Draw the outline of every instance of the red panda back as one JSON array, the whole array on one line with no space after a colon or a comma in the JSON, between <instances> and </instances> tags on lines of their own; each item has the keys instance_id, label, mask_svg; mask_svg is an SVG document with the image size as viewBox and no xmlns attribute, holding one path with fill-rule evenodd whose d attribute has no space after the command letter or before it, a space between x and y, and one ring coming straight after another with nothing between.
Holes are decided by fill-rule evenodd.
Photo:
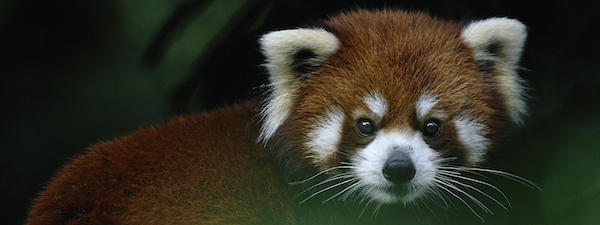
<instances>
[{"instance_id":1,"label":"red panda back","mask_svg":"<svg viewBox=\"0 0 600 225\"><path fill-rule=\"evenodd\" d=\"M256 124L247 122L255 120L257 104L252 102L198 115L177 118L163 125L140 130L129 135L112 141L100 143L89 148L87 152L75 158L62 169L35 201L26 224L211 224L219 224L243 221L253 224L248 218L253 218L261 223L260 218L271 222L268 216L290 217L290 210L280 207L289 201L284 182L277 174L274 161L256 145Z\"/></svg>"}]
</instances>

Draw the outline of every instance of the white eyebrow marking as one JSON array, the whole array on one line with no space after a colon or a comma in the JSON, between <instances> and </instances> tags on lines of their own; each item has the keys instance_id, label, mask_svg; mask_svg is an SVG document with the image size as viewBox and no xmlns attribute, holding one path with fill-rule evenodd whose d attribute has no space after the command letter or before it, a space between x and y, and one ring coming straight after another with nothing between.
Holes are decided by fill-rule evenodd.
<instances>
[{"instance_id":1,"label":"white eyebrow marking","mask_svg":"<svg viewBox=\"0 0 600 225\"><path fill-rule=\"evenodd\" d=\"M420 120L418 121L422 121L426 118L425 117L429 112L435 105L437 102L437 98L431 95L427 94L422 94L419 98L416 104L416 108L417 118Z\"/></svg>"},{"instance_id":2,"label":"white eyebrow marking","mask_svg":"<svg viewBox=\"0 0 600 225\"><path fill-rule=\"evenodd\" d=\"M306 147L312 151L311 157L314 162L321 162L327 160L327 158L337 151L337 146L341 138L343 121L345 117L343 111L336 108L327 110L324 117L319 117L315 126L316 128L308 133L310 140L306 143Z\"/></svg>"},{"instance_id":3,"label":"white eyebrow marking","mask_svg":"<svg viewBox=\"0 0 600 225\"><path fill-rule=\"evenodd\" d=\"M487 127L483 124L475 121L469 117L463 115L456 118L454 122L457 128L457 132L459 139L465 146L469 151L468 158L471 163L476 164L482 161L487 149L489 144L487 139L485 137L486 133L485 128Z\"/></svg>"},{"instance_id":4,"label":"white eyebrow marking","mask_svg":"<svg viewBox=\"0 0 600 225\"><path fill-rule=\"evenodd\" d=\"M372 112L381 119L386 113L388 109L388 105L386 99L381 96L377 94L368 94L364 99L364 101L367 106L371 112Z\"/></svg>"}]
</instances>

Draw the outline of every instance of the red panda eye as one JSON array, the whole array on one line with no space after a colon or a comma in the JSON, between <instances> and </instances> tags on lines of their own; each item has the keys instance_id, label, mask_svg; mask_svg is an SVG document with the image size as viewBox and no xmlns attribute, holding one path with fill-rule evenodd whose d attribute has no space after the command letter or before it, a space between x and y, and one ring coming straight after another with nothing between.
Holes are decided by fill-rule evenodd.
<instances>
[{"instance_id":1,"label":"red panda eye","mask_svg":"<svg viewBox=\"0 0 600 225\"><path fill-rule=\"evenodd\" d=\"M375 124L372 120L366 118L362 118L357 120L355 128L357 132L360 136L366 137L370 136L374 134L376 129Z\"/></svg>"},{"instance_id":2,"label":"red panda eye","mask_svg":"<svg viewBox=\"0 0 600 225\"><path fill-rule=\"evenodd\" d=\"M437 119L431 119L427 121L426 121L422 129L422 132L424 136L432 138L433 137L438 137L440 134L441 126L441 122Z\"/></svg>"}]
</instances>

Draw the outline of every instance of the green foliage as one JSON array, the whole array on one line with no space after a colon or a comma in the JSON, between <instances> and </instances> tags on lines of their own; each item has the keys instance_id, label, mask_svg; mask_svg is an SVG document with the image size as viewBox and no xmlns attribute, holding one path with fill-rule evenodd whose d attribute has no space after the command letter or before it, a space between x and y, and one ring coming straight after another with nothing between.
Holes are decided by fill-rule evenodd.
<instances>
[{"instance_id":1,"label":"green foliage","mask_svg":"<svg viewBox=\"0 0 600 225\"><path fill-rule=\"evenodd\" d=\"M548 224L590 224L588 225L597 224L600 220L600 180L598 176L600 173L600 153L599 149L600 131L598 127L600 120L596 115L582 118L579 122L571 125L563 131L560 139L556 140L555 149L547 149L553 155L548 165L543 183L544 188L541 208L543 209L544 220Z\"/></svg>"}]
</instances>

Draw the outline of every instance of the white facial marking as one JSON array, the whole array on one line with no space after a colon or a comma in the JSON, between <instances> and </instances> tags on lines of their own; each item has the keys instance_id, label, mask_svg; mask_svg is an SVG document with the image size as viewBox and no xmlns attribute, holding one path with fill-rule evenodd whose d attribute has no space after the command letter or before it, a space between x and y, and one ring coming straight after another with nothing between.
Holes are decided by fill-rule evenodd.
<instances>
[{"instance_id":1,"label":"white facial marking","mask_svg":"<svg viewBox=\"0 0 600 225\"><path fill-rule=\"evenodd\" d=\"M416 104L416 109L417 117L419 121L424 121L425 117L429 112L435 105L437 103L437 99L433 96L428 94L424 94L419 97L419 98Z\"/></svg>"},{"instance_id":2,"label":"white facial marking","mask_svg":"<svg viewBox=\"0 0 600 225\"><path fill-rule=\"evenodd\" d=\"M489 145L488 141L485 137L486 133L485 129L486 129L485 125L477 122L467 116L459 116L454 120L457 130L458 138L465 146L469 150L468 159L471 163L476 164L482 161L485 154Z\"/></svg>"},{"instance_id":3,"label":"white facial marking","mask_svg":"<svg viewBox=\"0 0 600 225\"><path fill-rule=\"evenodd\" d=\"M525 25L517 20L505 18L491 18L489 19L473 22L464 29L461 36L465 43L474 50L474 56L479 60L494 61L495 76L496 80L499 85L500 91L504 96L505 100L505 104L508 110L509 117L518 125L522 124L522 116L527 113L522 79L517 75L516 71L527 34ZM489 46L494 44L498 46L497 55L493 55L486 51Z\"/></svg>"},{"instance_id":4,"label":"white facial marking","mask_svg":"<svg viewBox=\"0 0 600 225\"><path fill-rule=\"evenodd\" d=\"M366 148L359 150L355 156L351 158L351 163L357 167L353 171L358 178L364 183L366 189L370 189L369 194L370 197L382 203L391 203L399 201L409 202L420 196L428 185L432 185L438 165L433 161L438 158L439 154L428 146L422 138L419 132L409 133L403 133L396 131L388 133L380 133ZM408 153L415 167L416 171L414 178L407 184L415 188L408 188L414 190L404 196L399 196L385 190L393 184L384 178L382 171L385 163L388 158L394 151L404 151ZM394 146L400 147L394 150Z\"/></svg>"},{"instance_id":5,"label":"white facial marking","mask_svg":"<svg viewBox=\"0 0 600 225\"><path fill-rule=\"evenodd\" d=\"M306 143L306 147L312 152L311 157L315 163L326 161L329 157L337 151L337 146L341 138L343 121L345 116L342 110L334 108L327 111L324 117L320 117L315 125L315 128L307 136L311 139Z\"/></svg>"},{"instance_id":6,"label":"white facial marking","mask_svg":"<svg viewBox=\"0 0 600 225\"><path fill-rule=\"evenodd\" d=\"M371 95L367 95L364 99L364 101L368 108L380 119L385 115L388 109L388 105L386 99L381 96L377 94L369 94Z\"/></svg>"},{"instance_id":7,"label":"white facial marking","mask_svg":"<svg viewBox=\"0 0 600 225\"><path fill-rule=\"evenodd\" d=\"M315 55L314 63L320 63L324 61L339 48L339 40L333 34L322 29L290 29L292 30L274 31L263 36L260 40L262 51L266 58L266 63L264 64L270 75L270 82L272 90L271 94L267 99L261 112L263 122L258 140L266 142L272 137L280 125L286 120L289 115L295 93L294 80L297 76L292 64L294 60L293 56L297 51L305 49L312 51Z\"/></svg>"}]
</instances>

